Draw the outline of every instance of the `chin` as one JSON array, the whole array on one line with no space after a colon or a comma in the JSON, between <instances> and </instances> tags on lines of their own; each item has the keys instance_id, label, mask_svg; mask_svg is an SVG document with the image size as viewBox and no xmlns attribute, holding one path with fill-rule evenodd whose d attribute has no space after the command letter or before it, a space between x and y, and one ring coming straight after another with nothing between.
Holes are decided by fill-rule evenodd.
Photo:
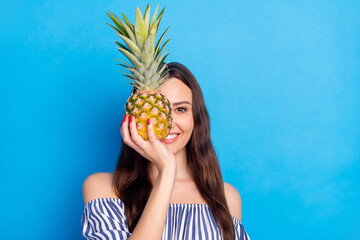
<instances>
[{"instance_id":1,"label":"chin","mask_svg":"<svg viewBox=\"0 0 360 240\"><path fill-rule=\"evenodd\" d=\"M170 150L174 155L179 151L176 147L177 146L173 146L169 145L168 146Z\"/></svg>"},{"instance_id":2,"label":"chin","mask_svg":"<svg viewBox=\"0 0 360 240\"><path fill-rule=\"evenodd\" d=\"M186 149L180 149L175 143L173 144L169 144L167 145L170 151L175 155L176 155L180 152Z\"/></svg>"}]
</instances>

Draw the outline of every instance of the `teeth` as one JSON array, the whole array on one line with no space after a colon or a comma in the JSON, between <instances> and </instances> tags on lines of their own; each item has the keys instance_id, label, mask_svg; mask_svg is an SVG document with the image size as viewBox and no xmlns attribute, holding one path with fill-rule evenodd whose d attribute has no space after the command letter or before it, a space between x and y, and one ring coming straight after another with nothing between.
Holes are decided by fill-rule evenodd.
<instances>
[{"instance_id":1,"label":"teeth","mask_svg":"<svg viewBox=\"0 0 360 240\"><path fill-rule=\"evenodd\" d=\"M167 140L175 138L178 134L170 134L164 139L168 139Z\"/></svg>"}]
</instances>

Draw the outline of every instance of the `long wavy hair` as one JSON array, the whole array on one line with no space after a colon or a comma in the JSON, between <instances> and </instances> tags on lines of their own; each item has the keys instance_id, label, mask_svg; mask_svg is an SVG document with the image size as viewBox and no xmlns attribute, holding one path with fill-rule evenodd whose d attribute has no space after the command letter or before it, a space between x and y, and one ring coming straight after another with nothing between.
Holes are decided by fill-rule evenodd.
<instances>
[{"instance_id":1,"label":"long wavy hair","mask_svg":"<svg viewBox=\"0 0 360 240\"><path fill-rule=\"evenodd\" d=\"M225 197L223 181L217 157L213 147L210 135L210 121L201 89L196 79L190 71L183 65L179 63L174 62L168 64L168 74L167 78L175 77L179 79L191 89L193 102L192 110L194 122L194 127L192 135L186 146L187 154L187 163L188 165L198 190L209 206L214 217L222 232L223 240L231 240L235 239L235 231L232 218ZM133 231L141 216L153 187L150 178L150 162L124 143L123 142L121 151L114 174L113 183L114 190L120 199L124 202L128 223L129 232Z\"/></svg>"}]
</instances>

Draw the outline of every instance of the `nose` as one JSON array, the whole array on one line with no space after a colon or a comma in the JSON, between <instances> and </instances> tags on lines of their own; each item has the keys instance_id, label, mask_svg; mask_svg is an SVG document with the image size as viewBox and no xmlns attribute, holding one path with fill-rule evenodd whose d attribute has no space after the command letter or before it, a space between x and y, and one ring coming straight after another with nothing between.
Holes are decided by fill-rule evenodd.
<instances>
[{"instance_id":1,"label":"nose","mask_svg":"<svg viewBox=\"0 0 360 240\"><path fill-rule=\"evenodd\" d=\"M176 123L176 117L173 115L176 115L172 113L171 115L172 119L171 128L172 129L175 127Z\"/></svg>"},{"instance_id":2,"label":"nose","mask_svg":"<svg viewBox=\"0 0 360 240\"><path fill-rule=\"evenodd\" d=\"M173 129L175 124L174 122L175 122L174 118L172 118L171 129Z\"/></svg>"}]
</instances>

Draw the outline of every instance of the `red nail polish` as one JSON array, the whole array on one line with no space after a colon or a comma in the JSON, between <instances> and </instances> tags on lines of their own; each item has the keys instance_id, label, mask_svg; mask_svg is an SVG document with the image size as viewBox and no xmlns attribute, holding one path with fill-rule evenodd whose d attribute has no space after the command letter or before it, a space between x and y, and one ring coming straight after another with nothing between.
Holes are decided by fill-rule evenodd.
<instances>
[{"instance_id":1,"label":"red nail polish","mask_svg":"<svg viewBox=\"0 0 360 240\"><path fill-rule=\"evenodd\" d=\"M130 120L131 123L133 120L133 116L131 114L129 118Z\"/></svg>"},{"instance_id":2,"label":"red nail polish","mask_svg":"<svg viewBox=\"0 0 360 240\"><path fill-rule=\"evenodd\" d=\"M147 125L150 125L150 119L147 119Z\"/></svg>"},{"instance_id":3,"label":"red nail polish","mask_svg":"<svg viewBox=\"0 0 360 240\"><path fill-rule=\"evenodd\" d=\"M125 122L126 121L126 117L128 116L125 115L122 122Z\"/></svg>"},{"instance_id":4,"label":"red nail polish","mask_svg":"<svg viewBox=\"0 0 360 240\"><path fill-rule=\"evenodd\" d=\"M120 126L122 127L123 122L122 121Z\"/></svg>"}]
</instances>

